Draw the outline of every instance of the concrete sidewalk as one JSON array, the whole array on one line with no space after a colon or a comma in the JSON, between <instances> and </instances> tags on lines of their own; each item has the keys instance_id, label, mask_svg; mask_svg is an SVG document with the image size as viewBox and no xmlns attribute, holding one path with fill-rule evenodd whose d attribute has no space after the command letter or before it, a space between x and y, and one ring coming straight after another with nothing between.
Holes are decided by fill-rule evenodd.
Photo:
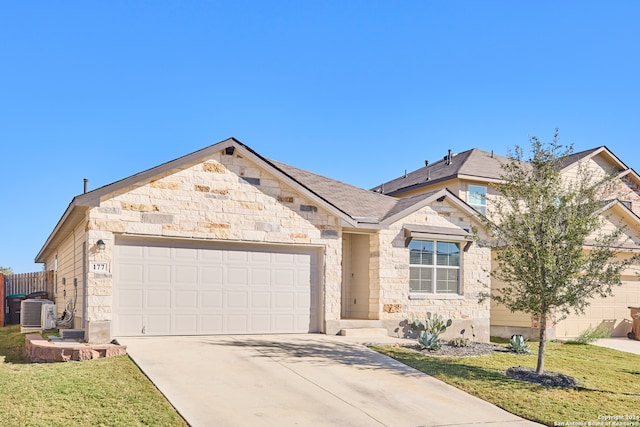
<instances>
[{"instance_id":1,"label":"concrete sidewalk","mask_svg":"<svg viewBox=\"0 0 640 427\"><path fill-rule=\"evenodd\" d=\"M625 337L617 337L615 338L608 338L596 340L593 344L599 346L605 347L621 351L626 352L632 353L640 355L640 341L632 340Z\"/></svg>"},{"instance_id":2,"label":"concrete sidewalk","mask_svg":"<svg viewBox=\"0 0 640 427\"><path fill-rule=\"evenodd\" d=\"M308 425L321 426L532 426L537 424L522 419L363 346L334 336L309 334L294 335L134 338L119 339L134 360L192 426L304 426Z\"/></svg>"}]
</instances>

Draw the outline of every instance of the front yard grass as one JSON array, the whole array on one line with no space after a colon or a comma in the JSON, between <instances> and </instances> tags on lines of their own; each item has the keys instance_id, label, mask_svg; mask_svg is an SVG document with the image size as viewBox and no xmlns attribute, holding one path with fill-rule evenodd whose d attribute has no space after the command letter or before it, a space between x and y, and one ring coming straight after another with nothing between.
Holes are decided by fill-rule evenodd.
<instances>
[{"instance_id":1,"label":"front yard grass","mask_svg":"<svg viewBox=\"0 0 640 427\"><path fill-rule=\"evenodd\" d=\"M518 366L536 368L537 343L530 343L531 355L518 355L511 353L495 353L486 356L472 357L432 357L407 349L391 347L372 347L377 351L502 408L521 417L547 425L587 425L591 422L607 422L598 417L613 416L630 417L617 422L640 422L640 355L631 354L592 345L580 345L551 342L546 345L545 371L565 373L580 381L580 388L563 389L546 387L513 379L504 375L505 369Z\"/></svg>"},{"instance_id":2,"label":"front yard grass","mask_svg":"<svg viewBox=\"0 0 640 427\"><path fill-rule=\"evenodd\" d=\"M185 422L164 397L127 356L122 356L79 362L40 364L28 364L24 357L24 335L20 333L19 325L0 328L0 426L9 426L187 426Z\"/></svg>"}]
</instances>

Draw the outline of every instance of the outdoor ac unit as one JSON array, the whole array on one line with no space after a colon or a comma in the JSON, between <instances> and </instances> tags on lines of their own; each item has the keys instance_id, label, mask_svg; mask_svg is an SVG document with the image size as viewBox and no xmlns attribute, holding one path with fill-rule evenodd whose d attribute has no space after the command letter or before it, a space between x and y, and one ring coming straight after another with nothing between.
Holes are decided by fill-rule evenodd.
<instances>
[{"instance_id":1,"label":"outdoor ac unit","mask_svg":"<svg viewBox=\"0 0 640 427\"><path fill-rule=\"evenodd\" d=\"M21 302L21 312L20 323L23 328L42 328L42 305L53 305L52 301L40 299L26 299Z\"/></svg>"},{"instance_id":2,"label":"outdoor ac unit","mask_svg":"<svg viewBox=\"0 0 640 427\"><path fill-rule=\"evenodd\" d=\"M41 314L41 324L42 330L56 329L57 312L55 304L42 304L41 309L42 307Z\"/></svg>"}]
</instances>

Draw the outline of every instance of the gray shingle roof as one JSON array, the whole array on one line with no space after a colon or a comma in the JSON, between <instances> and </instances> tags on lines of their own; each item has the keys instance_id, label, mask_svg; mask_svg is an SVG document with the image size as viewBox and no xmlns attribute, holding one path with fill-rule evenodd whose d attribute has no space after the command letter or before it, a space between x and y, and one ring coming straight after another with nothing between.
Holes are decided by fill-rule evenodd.
<instances>
[{"instance_id":1,"label":"gray shingle roof","mask_svg":"<svg viewBox=\"0 0 640 427\"><path fill-rule=\"evenodd\" d=\"M371 190L389 194L395 194L455 178L461 176L472 177L476 177L480 179L499 179L502 174L501 165L510 161L509 158L474 148L460 153L452 155L451 162L447 162L446 158L433 163L421 168L406 175L384 183L380 186L376 187Z\"/></svg>"},{"instance_id":2,"label":"gray shingle roof","mask_svg":"<svg viewBox=\"0 0 640 427\"><path fill-rule=\"evenodd\" d=\"M586 150L576 153L570 155L561 160L561 166L563 169L580 160L590 155L603 147L597 147L592 149Z\"/></svg>"},{"instance_id":3,"label":"gray shingle roof","mask_svg":"<svg viewBox=\"0 0 640 427\"><path fill-rule=\"evenodd\" d=\"M268 161L286 174L337 208L354 218L371 218L373 222L377 222L387 216L389 212L393 211L401 200L388 196L363 189L273 160Z\"/></svg>"}]
</instances>

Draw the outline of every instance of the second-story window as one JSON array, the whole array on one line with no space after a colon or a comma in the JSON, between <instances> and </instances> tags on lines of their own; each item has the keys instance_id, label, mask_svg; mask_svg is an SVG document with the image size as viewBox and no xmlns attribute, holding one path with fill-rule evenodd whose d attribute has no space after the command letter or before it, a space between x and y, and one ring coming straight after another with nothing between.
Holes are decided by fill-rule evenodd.
<instances>
[{"instance_id":1,"label":"second-story window","mask_svg":"<svg viewBox=\"0 0 640 427\"><path fill-rule=\"evenodd\" d=\"M468 201L471 206L479 212L486 216L486 202L487 186L469 185L469 192Z\"/></svg>"}]
</instances>

